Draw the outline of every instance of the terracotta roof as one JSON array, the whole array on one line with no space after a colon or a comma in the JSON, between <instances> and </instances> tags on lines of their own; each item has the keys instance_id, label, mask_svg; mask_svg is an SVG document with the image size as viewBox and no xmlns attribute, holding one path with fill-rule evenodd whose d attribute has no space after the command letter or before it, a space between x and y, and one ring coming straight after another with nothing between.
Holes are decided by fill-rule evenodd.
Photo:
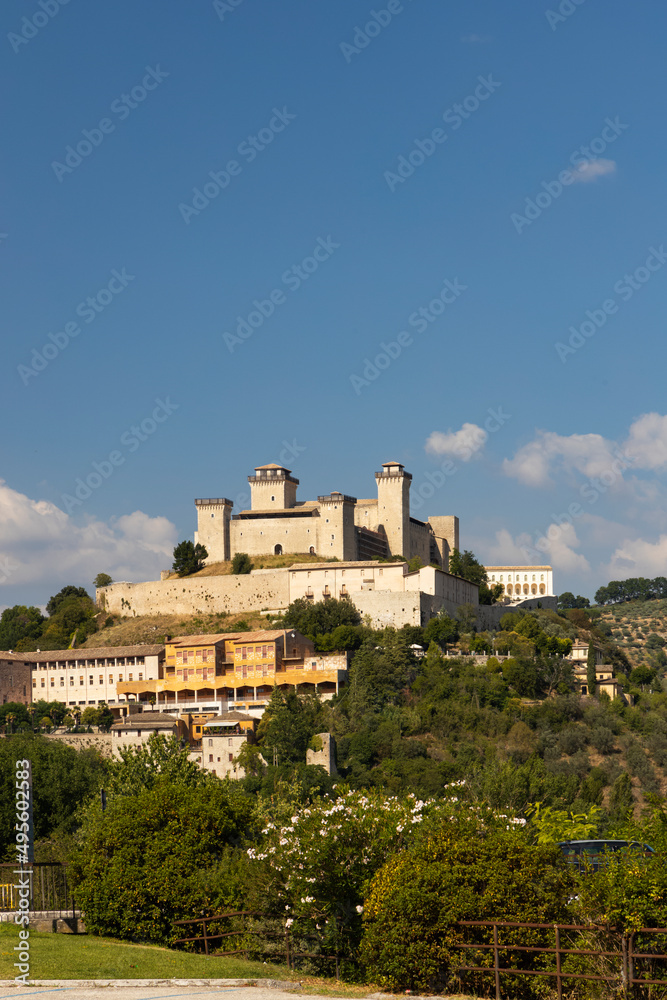
<instances>
[{"instance_id":1,"label":"terracotta roof","mask_svg":"<svg viewBox=\"0 0 667 1000\"><path fill-rule=\"evenodd\" d=\"M183 646L208 645L221 641L235 638L238 633L221 633L219 634L202 634L186 636L176 636L167 641L169 645Z\"/></svg>"},{"instance_id":2,"label":"terracotta roof","mask_svg":"<svg viewBox=\"0 0 667 1000\"><path fill-rule=\"evenodd\" d=\"M209 720L204 724L204 728L216 725L232 725L241 722L254 722L258 720L248 715L233 710Z\"/></svg>"},{"instance_id":3,"label":"terracotta roof","mask_svg":"<svg viewBox=\"0 0 667 1000\"><path fill-rule=\"evenodd\" d=\"M388 466L401 466L404 464L396 461L388 461L388 462L381 463L383 467Z\"/></svg>"},{"instance_id":4,"label":"terracotta roof","mask_svg":"<svg viewBox=\"0 0 667 1000\"><path fill-rule=\"evenodd\" d=\"M114 729L129 729L133 728L137 729L164 728L168 725L172 726L177 725L179 720L175 717L166 713L154 712L148 712L144 713L139 713L128 716L121 722L114 723L111 728Z\"/></svg>"},{"instance_id":5,"label":"terracotta roof","mask_svg":"<svg viewBox=\"0 0 667 1000\"><path fill-rule=\"evenodd\" d=\"M259 630L252 632L235 632L212 635L180 636L171 640L171 644L181 646L188 647L198 645L203 645L223 640L236 641L241 641L246 640L250 641L271 640L278 638L286 631L293 631L290 629L277 629L273 630Z\"/></svg>"},{"instance_id":6,"label":"terracotta roof","mask_svg":"<svg viewBox=\"0 0 667 1000\"><path fill-rule=\"evenodd\" d=\"M48 660L72 660L132 656L158 655L164 651L164 644L156 645L151 645L94 647L78 647L62 650L45 650L16 654L26 661L37 662Z\"/></svg>"},{"instance_id":7,"label":"terracotta roof","mask_svg":"<svg viewBox=\"0 0 667 1000\"><path fill-rule=\"evenodd\" d=\"M274 463L271 463L266 465L255 467L255 470L265 470L274 469L283 470L288 473L292 472L285 467L278 465Z\"/></svg>"}]
</instances>

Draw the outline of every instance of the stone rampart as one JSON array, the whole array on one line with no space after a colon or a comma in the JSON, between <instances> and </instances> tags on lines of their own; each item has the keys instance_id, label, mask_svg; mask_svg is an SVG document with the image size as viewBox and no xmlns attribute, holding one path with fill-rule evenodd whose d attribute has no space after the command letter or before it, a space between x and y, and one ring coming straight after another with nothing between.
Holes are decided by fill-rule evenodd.
<instances>
[{"instance_id":1,"label":"stone rampart","mask_svg":"<svg viewBox=\"0 0 667 1000\"><path fill-rule=\"evenodd\" d=\"M255 610L286 608L289 602L289 588L287 571L283 569L255 570L249 574L183 578L139 583L116 583L97 590L97 601L107 612L124 616L159 614L207 614L218 613L235 614Z\"/></svg>"}]
</instances>

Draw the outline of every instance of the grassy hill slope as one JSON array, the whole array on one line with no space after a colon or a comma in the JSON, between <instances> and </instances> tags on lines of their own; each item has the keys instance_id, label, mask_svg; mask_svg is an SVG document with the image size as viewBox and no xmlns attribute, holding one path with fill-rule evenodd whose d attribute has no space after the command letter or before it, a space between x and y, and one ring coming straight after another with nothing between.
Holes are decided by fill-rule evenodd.
<instances>
[{"instance_id":1,"label":"grassy hill slope","mask_svg":"<svg viewBox=\"0 0 667 1000\"><path fill-rule=\"evenodd\" d=\"M667 599L634 601L608 606L603 606L594 610L595 622L598 628L624 652L633 666L646 662L656 666L664 666L658 653L660 640L667 645Z\"/></svg>"}]
</instances>

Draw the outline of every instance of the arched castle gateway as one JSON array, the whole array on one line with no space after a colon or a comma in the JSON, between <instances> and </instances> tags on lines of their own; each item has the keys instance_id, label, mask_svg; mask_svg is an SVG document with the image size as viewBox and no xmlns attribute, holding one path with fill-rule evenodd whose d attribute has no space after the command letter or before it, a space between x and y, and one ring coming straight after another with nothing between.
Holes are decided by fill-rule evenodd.
<instances>
[{"instance_id":1,"label":"arched castle gateway","mask_svg":"<svg viewBox=\"0 0 667 1000\"><path fill-rule=\"evenodd\" d=\"M198 518L195 540L207 548L209 563L231 560L236 553L243 552L251 556L288 553L315 554L325 559L335 557L343 561L360 561L393 555L411 559L419 555L424 565L434 562L447 571L451 549L459 547L459 522L456 516L430 517L426 523L411 517L409 495L412 477L399 462L384 462L381 471L375 473L378 499L360 499L335 491L309 501L297 501L298 481L286 467L273 464L256 467L253 475L248 477L251 493L251 508L232 514L233 502L225 498L195 500Z\"/></svg>"}]
</instances>

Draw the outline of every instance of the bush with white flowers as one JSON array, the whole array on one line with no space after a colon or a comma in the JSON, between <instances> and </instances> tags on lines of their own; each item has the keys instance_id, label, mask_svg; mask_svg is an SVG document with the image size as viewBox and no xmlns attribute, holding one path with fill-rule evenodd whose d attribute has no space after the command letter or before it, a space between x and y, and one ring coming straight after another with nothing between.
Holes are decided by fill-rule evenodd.
<instances>
[{"instance_id":1,"label":"bush with white flowers","mask_svg":"<svg viewBox=\"0 0 667 1000\"><path fill-rule=\"evenodd\" d=\"M323 954L337 954L354 958L361 935L364 897L373 877L391 855L401 850L427 830L434 831L463 814L480 827L490 824L508 828L519 822L511 817L500 817L482 805L469 806L459 800L462 783L445 788L446 799L421 801L412 795L400 798L387 796L380 791L355 791L339 785L335 792L339 797L319 799L307 807L295 810L286 822L267 822L255 846L248 850L255 905L284 915L293 934L312 935L310 948L318 947Z\"/></svg>"}]
</instances>

